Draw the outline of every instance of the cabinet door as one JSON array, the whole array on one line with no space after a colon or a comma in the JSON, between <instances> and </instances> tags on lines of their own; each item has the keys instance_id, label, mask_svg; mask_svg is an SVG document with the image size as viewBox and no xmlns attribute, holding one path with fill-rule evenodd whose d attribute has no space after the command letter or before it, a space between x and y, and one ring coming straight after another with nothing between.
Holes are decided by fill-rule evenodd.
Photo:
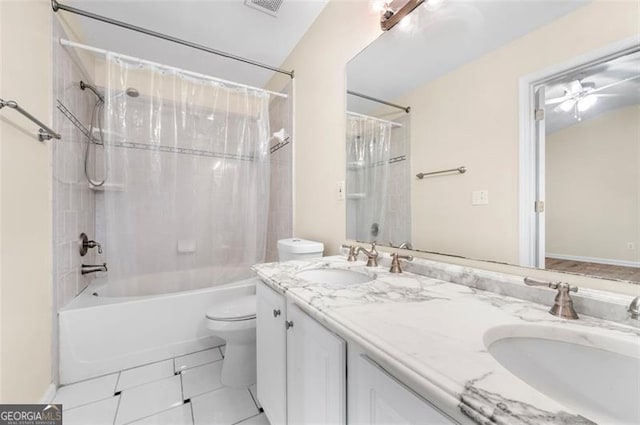
<instances>
[{"instance_id":1,"label":"cabinet door","mask_svg":"<svg viewBox=\"0 0 640 425\"><path fill-rule=\"evenodd\" d=\"M257 359L257 393L259 401L272 425L286 425L286 330L285 325L286 305L284 296L267 287L264 283L258 283L256 290L257 300L256 321L257 333L256 337Z\"/></svg>"},{"instance_id":2,"label":"cabinet door","mask_svg":"<svg viewBox=\"0 0 640 425\"><path fill-rule=\"evenodd\" d=\"M287 304L287 318L290 324L287 337L288 423L292 425L330 424L335 425L346 424L346 342L329 331L293 304Z\"/></svg>"},{"instance_id":3,"label":"cabinet door","mask_svg":"<svg viewBox=\"0 0 640 425\"><path fill-rule=\"evenodd\" d=\"M438 425L447 425L456 423L425 400L418 396L387 373L366 356L361 355L356 361L357 372L355 380L350 379L350 385L355 386L355 401L349 405L354 408L354 424L361 425L417 425L421 424Z\"/></svg>"}]
</instances>

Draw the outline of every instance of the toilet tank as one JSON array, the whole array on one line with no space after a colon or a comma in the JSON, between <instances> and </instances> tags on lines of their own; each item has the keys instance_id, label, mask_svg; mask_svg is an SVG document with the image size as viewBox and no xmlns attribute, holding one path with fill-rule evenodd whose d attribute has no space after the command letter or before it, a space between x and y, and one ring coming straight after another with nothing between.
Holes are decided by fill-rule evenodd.
<instances>
[{"instance_id":1,"label":"toilet tank","mask_svg":"<svg viewBox=\"0 0 640 425\"><path fill-rule=\"evenodd\" d=\"M322 257L324 249L323 243L319 242L295 238L290 238L288 239L283 239L278 241L278 247L279 261L286 261Z\"/></svg>"}]
</instances>

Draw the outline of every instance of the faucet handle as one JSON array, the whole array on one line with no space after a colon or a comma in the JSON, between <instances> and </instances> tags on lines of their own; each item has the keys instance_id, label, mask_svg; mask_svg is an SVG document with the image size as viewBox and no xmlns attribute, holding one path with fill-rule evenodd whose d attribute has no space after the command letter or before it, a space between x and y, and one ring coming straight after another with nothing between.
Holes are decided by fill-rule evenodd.
<instances>
[{"instance_id":1,"label":"faucet handle","mask_svg":"<svg viewBox=\"0 0 640 425\"><path fill-rule=\"evenodd\" d=\"M349 262L353 262L357 261L357 256L359 249L360 248L352 245L342 244L341 247L349 250L347 260Z\"/></svg>"},{"instance_id":2,"label":"faucet handle","mask_svg":"<svg viewBox=\"0 0 640 425\"><path fill-rule=\"evenodd\" d=\"M392 262L390 269L390 273L402 273L402 271L401 264L399 260L402 259L409 261L413 261L414 257L409 255L401 255L396 252L395 252L391 254Z\"/></svg>"},{"instance_id":3,"label":"faucet handle","mask_svg":"<svg viewBox=\"0 0 640 425\"><path fill-rule=\"evenodd\" d=\"M630 313L630 317L633 319L638 320L640 317L640 296L636 296L632 301L629 306L627 311Z\"/></svg>"},{"instance_id":4,"label":"faucet handle","mask_svg":"<svg viewBox=\"0 0 640 425\"><path fill-rule=\"evenodd\" d=\"M573 306L573 300L571 299L570 292L578 292L578 287L565 282L547 282L525 277L524 283L530 286L544 286L558 290L557 294L554 301L554 304L549 311L550 314L566 319L578 319L579 317Z\"/></svg>"}]
</instances>

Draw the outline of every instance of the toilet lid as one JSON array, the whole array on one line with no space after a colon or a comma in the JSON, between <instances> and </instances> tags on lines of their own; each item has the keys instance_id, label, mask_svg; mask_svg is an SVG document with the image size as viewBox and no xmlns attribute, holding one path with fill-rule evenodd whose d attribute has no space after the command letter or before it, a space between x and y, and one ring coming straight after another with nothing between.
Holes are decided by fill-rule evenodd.
<instances>
[{"instance_id":1,"label":"toilet lid","mask_svg":"<svg viewBox=\"0 0 640 425\"><path fill-rule=\"evenodd\" d=\"M236 321L252 319L256 317L256 295L247 295L214 305L208 311L207 309L206 317L211 320L228 321Z\"/></svg>"}]
</instances>

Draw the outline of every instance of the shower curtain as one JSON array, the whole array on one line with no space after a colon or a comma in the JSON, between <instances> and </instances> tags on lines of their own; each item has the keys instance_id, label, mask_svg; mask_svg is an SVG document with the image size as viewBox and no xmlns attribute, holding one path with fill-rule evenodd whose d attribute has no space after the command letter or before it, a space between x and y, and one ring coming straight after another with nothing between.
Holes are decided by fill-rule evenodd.
<instances>
[{"instance_id":1,"label":"shower curtain","mask_svg":"<svg viewBox=\"0 0 640 425\"><path fill-rule=\"evenodd\" d=\"M138 286L148 285L155 275L176 272L175 291L205 287L251 277L250 265L264 261L269 204L269 95L263 91L229 84L166 67L109 54L105 60L106 76L104 140L108 177L97 209L105 215L97 218L102 229L109 270L110 292L121 295L140 294ZM132 86L140 94L136 98L126 92Z\"/></svg>"},{"instance_id":2,"label":"shower curtain","mask_svg":"<svg viewBox=\"0 0 640 425\"><path fill-rule=\"evenodd\" d=\"M389 241L381 239L386 235L385 228L387 213L387 203L390 151L391 123L360 115L347 114L347 185L346 189L347 207L347 238L359 241L371 242L378 241L386 243Z\"/></svg>"}]
</instances>

